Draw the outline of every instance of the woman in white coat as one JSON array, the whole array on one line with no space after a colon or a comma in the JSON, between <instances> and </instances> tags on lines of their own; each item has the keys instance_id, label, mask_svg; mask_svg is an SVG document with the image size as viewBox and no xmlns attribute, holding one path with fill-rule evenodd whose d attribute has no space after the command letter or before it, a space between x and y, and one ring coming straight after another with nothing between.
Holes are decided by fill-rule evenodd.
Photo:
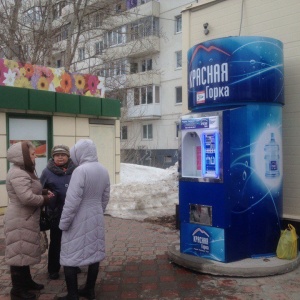
<instances>
[{"instance_id":1,"label":"woman in white coat","mask_svg":"<svg viewBox=\"0 0 300 300\"><path fill-rule=\"evenodd\" d=\"M108 203L110 194L110 183L108 171L98 162L96 146L90 139L83 139L78 141L70 151L70 156L73 162L77 167L73 172L67 192L59 227L62 231L62 235L60 259L60 263L64 268L65 277L68 291L67 296L57 298L70 300L77 299L81 296L90 299L95 299L95 294L94 290L99 268L99 262L105 258L105 241L104 212ZM76 267L88 265L87 281L83 289L78 290L77 275Z\"/></svg>"}]
</instances>

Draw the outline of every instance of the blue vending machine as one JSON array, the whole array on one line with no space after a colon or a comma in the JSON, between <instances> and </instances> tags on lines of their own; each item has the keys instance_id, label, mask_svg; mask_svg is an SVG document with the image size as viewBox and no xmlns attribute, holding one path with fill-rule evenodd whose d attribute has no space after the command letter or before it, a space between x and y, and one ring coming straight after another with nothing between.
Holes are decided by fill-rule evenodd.
<instances>
[{"instance_id":1,"label":"blue vending machine","mask_svg":"<svg viewBox=\"0 0 300 300\"><path fill-rule=\"evenodd\" d=\"M181 127L179 168L180 252L223 262L229 262L245 258L271 255L275 253L280 234L280 224L282 211L282 111L284 100L283 47L280 41L271 38L251 36L247 37L231 37L212 40L193 46L188 53L188 101L190 113L181 117Z\"/></svg>"}]
</instances>

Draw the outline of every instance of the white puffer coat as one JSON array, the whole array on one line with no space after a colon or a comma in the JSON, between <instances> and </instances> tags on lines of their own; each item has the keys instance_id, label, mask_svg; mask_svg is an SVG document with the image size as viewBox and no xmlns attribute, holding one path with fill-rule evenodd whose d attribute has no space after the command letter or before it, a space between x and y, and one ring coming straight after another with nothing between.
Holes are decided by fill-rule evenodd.
<instances>
[{"instance_id":1,"label":"white puffer coat","mask_svg":"<svg viewBox=\"0 0 300 300\"><path fill-rule=\"evenodd\" d=\"M61 244L60 263L63 266L79 266L88 265L103 260L105 256L105 241L104 212L108 203L110 194L110 183L108 171L98 162L96 146L91 140L85 139L78 141L70 151L72 161L77 167L73 172L67 193L59 226L63 232Z\"/></svg>"},{"instance_id":2,"label":"white puffer coat","mask_svg":"<svg viewBox=\"0 0 300 300\"><path fill-rule=\"evenodd\" d=\"M44 202L44 198L42 195L42 186L38 179L33 179L25 170L21 169L24 165L24 160L22 152L21 142L12 145L8 150L7 158L10 163L13 163L7 175L6 182L6 188L8 193L9 203L4 218L4 228L6 249L5 250L5 257L7 265L20 266L25 266L39 263L41 259L39 226L40 208Z\"/></svg>"}]
</instances>

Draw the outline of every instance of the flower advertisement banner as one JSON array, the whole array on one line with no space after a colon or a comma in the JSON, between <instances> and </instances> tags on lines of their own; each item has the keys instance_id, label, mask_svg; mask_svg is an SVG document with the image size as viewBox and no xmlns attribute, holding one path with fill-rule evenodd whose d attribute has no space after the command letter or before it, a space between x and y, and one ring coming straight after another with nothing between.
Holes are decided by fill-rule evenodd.
<instances>
[{"instance_id":1,"label":"flower advertisement banner","mask_svg":"<svg viewBox=\"0 0 300 300\"><path fill-rule=\"evenodd\" d=\"M75 73L71 73L62 68L53 68L25 63L25 64L11 60L4 59L0 59L0 85L5 86L17 87L30 89L50 91L61 93L89 96L104 98L105 96L104 78L89 74Z\"/></svg>"}]
</instances>

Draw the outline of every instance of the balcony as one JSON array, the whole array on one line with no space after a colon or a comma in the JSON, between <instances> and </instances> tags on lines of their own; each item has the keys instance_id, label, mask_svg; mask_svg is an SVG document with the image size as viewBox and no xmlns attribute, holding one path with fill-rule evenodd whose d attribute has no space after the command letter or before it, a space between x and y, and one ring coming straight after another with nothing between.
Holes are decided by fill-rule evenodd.
<instances>
[{"instance_id":1,"label":"balcony","mask_svg":"<svg viewBox=\"0 0 300 300\"><path fill-rule=\"evenodd\" d=\"M109 27L113 28L127 24L138 20L145 17L146 16L154 16L159 17L160 15L160 3L156 1L150 1L146 3L135 7L112 17L107 18L104 22L105 28L109 28Z\"/></svg>"},{"instance_id":2,"label":"balcony","mask_svg":"<svg viewBox=\"0 0 300 300\"><path fill-rule=\"evenodd\" d=\"M121 44L111 47L107 48L101 58L105 61L109 61L125 57L133 58L137 58L151 55L160 52L160 41L158 36L151 35L151 36L146 37L128 42L128 43Z\"/></svg>"},{"instance_id":3,"label":"balcony","mask_svg":"<svg viewBox=\"0 0 300 300\"><path fill-rule=\"evenodd\" d=\"M126 86L129 88L143 86L151 85L155 85L160 86L161 78L160 74L157 73L153 73L153 71L149 71L147 72L142 72L134 74L127 75L126 78L127 82Z\"/></svg>"},{"instance_id":4,"label":"balcony","mask_svg":"<svg viewBox=\"0 0 300 300\"><path fill-rule=\"evenodd\" d=\"M139 105L126 108L126 112L125 114L128 119L160 119L161 115L161 104L159 103L153 103L151 104ZM122 108L122 112L124 116L124 108Z\"/></svg>"}]
</instances>

